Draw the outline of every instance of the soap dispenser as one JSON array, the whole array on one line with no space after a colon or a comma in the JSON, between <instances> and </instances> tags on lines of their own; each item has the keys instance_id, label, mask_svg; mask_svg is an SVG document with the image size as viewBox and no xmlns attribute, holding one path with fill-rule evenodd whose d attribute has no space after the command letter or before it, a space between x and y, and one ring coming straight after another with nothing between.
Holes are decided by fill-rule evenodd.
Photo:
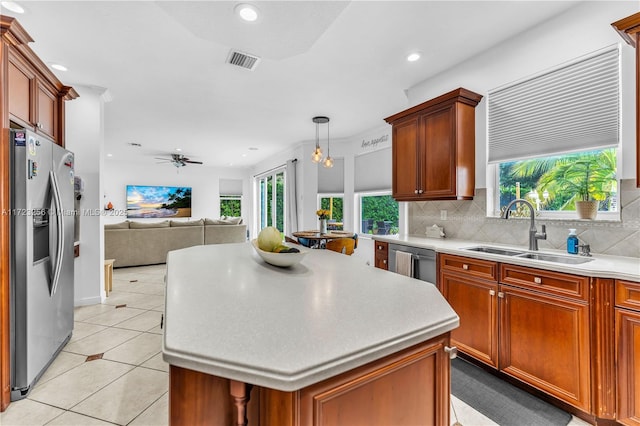
<instances>
[{"instance_id":1,"label":"soap dispenser","mask_svg":"<svg viewBox=\"0 0 640 426\"><path fill-rule=\"evenodd\" d=\"M567 240L567 252L570 254L578 254L579 242L578 238L576 234L576 229L569 229L569 234Z\"/></svg>"}]
</instances>

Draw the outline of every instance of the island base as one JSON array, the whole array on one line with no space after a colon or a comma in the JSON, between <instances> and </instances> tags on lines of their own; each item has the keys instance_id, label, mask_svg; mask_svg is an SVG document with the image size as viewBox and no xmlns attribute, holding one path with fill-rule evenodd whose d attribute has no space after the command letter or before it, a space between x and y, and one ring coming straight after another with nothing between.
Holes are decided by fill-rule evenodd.
<instances>
[{"instance_id":1,"label":"island base","mask_svg":"<svg viewBox=\"0 0 640 426\"><path fill-rule=\"evenodd\" d=\"M171 365L170 370L170 393L169 422L171 426L192 425L248 425L252 426L353 425L449 425L450 383L450 359L444 348L449 344L449 332L438 337L296 391L288 392L243 383Z\"/></svg>"}]
</instances>

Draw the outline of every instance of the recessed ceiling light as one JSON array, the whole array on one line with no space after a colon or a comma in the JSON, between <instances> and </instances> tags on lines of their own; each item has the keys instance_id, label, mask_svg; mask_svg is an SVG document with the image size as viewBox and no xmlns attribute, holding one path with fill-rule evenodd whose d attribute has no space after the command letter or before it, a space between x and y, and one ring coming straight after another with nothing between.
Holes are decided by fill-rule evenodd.
<instances>
[{"instance_id":1,"label":"recessed ceiling light","mask_svg":"<svg viewBox=\"0 0 640 426\"><path fill-rule=\"evenodd\" d=\"M63 65L55 63L51 64L51 68L61 71L66 71L69 69Z\"/></svg>"},{"instance_id":2,"label":"recessed ceiling light","mask_svg":"<svg viewBox=\"0 0 640 426\"><path fill-rule=\"evenodd\" d=\"M180 152L183 150L180 148L175 148L175 151Z\"/></svg>"},{"instance_id":3,"label":"recessed ceiling light","mask_svg":"<svg viewBox=\"0 0 640 426\"><path fill-rule=\"evenodd\" d=\"M108 152L107 157L113 157L113 154L109 153Z\"/></svg>"},{"instance_id":4,"label":"recessed ceiling light","mask_svg":"<svg viewBox=\"0 0 640 426\"><path fill-rule=\"evenodd\" d=\"M235 12L239 15L242 20L249 22L255 22L258 18L258 11L256 7L252 5L248 4L240 4L235 7Z\"/></svg>"},{"instance_id":5,"label":"recessed ceiling light","mask_svg":"<svg viewBox=\"0 0 640 426\"><path fill-rule=\"evenodd\" d=\"M414 62L420 59L420 53L417 52L413 52L407 56L407 61L412 62Z\"/></svg>"},{"instance_id":6,"label":"recessed ceiling light","mask_svg":"<svg viewBox=\"0 0 640 426\"><path fill-rule=\"evenodd\" d=\"M15 13L19 13L20 14L24 13L24 9L20 5L15 2L11 1L2 1L0 4L5 8Z\"/></svg>"},{"instance_id":7,"label":"recessed ceiling light","mask_svg":"<svg viewBox=\"0 0 640 426\"><path fill-rule=\"evenodd\" d=\"M248 154L245 153L241 154L241 157L247 157L247 155Z\"/></svg>"}]
</instances>

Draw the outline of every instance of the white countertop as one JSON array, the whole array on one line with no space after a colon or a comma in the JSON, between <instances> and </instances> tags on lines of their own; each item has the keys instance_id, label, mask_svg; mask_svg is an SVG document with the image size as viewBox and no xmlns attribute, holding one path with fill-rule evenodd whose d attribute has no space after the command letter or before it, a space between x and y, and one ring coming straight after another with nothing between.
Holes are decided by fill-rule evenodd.
<instances>
[{"instance_id":1,"label":"white countertop","mask_svg":"<svg viewBox=\"0 0 640 426\"><path fill-rule=\"evenodd\" d=\"M527 251L527 247L498 244L483 242L476 242L465 240L427 238L419 236L383 236L374 235L374 240L403 245L432 249L437 252L453 254L463 256L543 269L592 277L625 279L640 282L640 259L633 257L612 256L596 254L592 255L593 261L581 264L568 264L521 258L512 256L498 255L467 250L464 248L480 246L488 246ZM563 251L543 249L537 252L565 256L572 256Z\"/></svg>"},{"instance_id":2,"label":"white countertop","mask_svg":"<svg viewBox=\"0 0 640 426\"><path fill-rule=\"evenodd\" d=\"M279 390L294 391L450 331L459 325L459 318L434 285L364 265L356 259L327 250L312 250L299 265L289 268L280 268L265 264L249 243L198 246L170 252L167 263L167 281L163 347L163 359L172 365Z\"/></svg>"}]
</instances>

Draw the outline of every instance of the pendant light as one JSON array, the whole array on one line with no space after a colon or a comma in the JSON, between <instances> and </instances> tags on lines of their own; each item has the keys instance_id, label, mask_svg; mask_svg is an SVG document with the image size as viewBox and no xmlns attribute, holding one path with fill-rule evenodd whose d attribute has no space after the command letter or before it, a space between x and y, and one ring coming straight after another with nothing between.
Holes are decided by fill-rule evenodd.
<instances>
[{"instance_id":1,"label":"pendant light","mask_svg":"<svg viewBox=\"0 0 640 426\"><path fill-rule=\"evenodd\" d=\"M319 124L329 123L329 118L322 116L315 116L312 120L316 125L316 140L315 149L313 153L311 158L313 163L321 163L323 156L323 154L320 148L319 139Z\"/></svg>"},{"instance_id":2,"label":"pendant light","mask_svg":"<svg viewBox=\"0 0 640 426\"><path fill-rule=\"evenodd\" d=\"M327 118L327 156L324 160L322 165L326 168L332 168L334 163L334 159L330 156L329 141L329 118Z\"/></svg>"}]
</instances>

